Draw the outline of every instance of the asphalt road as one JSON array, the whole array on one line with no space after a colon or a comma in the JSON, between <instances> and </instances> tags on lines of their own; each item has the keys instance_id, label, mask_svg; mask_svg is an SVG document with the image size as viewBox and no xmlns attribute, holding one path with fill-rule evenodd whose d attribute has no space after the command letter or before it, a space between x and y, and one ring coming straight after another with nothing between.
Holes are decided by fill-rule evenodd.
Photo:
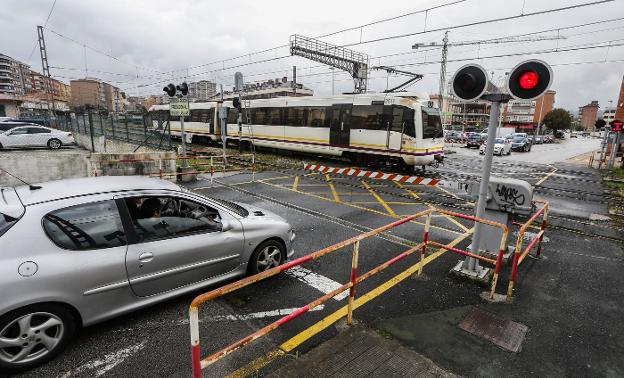
<instances>
[{"instance_id":1,"label":"asphalt road","mask_svg":"<svg viewBox=\"0 0 624 378\"><path fill-rule=\"evenodd\" d=\"M547 164L552 164L562 162L572 157L596 150L600 148L601 140L597 138L581 137L576 138L570 138L559 141L559 143L533 145L529 153L512 151L512 154L508 156L495 156L495 160ZM483 158L478 153L478 149L471 149L463 147L455 146L449 148L458 154L467 156Z\"/></svg>"},{"instance_id":2,"label":"asphalt road","mask_svg":"<svg viewBox=\"0 0 624 378\"><path fill-rule=\"evenodd\" d=\"M448 271L461 257L446 252L427 265L421 278L409 277L355 311L355 318L368 325L390 328L389 323L405 317L456 311L467 306L482 306L528 325L531 330L520 354L500 353L479 341L449 331L447 340L440 340L433 331L441 324L432 323L429 330L410 328L402 334L406 344L445 367L462 375L472 376L581 375L624 375L624 364L620 358L623 312L618 292L624 279L620 273L624 260L621 242L599 236L623 237L605 222L588 223L580 217L573 219L561 218L552 220L563 228L549 230L542 260L530 260L521 268L515 303L511 305L487 305L479 296L483 289L448 277ZM289 220L297 232L296 249L299 257L392 221L397 217L446 203L449 209L471 213L470 203L437 188L399 187L390 183L320 175L304 176L302 171L257 173L256 182L250 182L249 175L235 175L219 180L223 185L199 181L190 187L198 192L221 198L253 204L274 212ZM195 295L188 295L82 330L66 351L52 362L21 376L26 377L185 377L190 375L190 341L187 307ZM202 306L200 312L200 331L203 357L278 319L280 315L320 297L334 285L348 281L351 256L348 248L305 265L302 270L269 279ZM564 191L553 191L551 198L561 201L555 208L577 208L584 214L596 211L601 204L576 196L558 196L568 190L577 190L581 181L585 191L600 190L595 173L575 167L556 167L512 161L497 161L495 169L498 174L523 177L538 186L551 185ZM272 351L289 338L298 334L346 304L346 298L327 301L322 310L308 313L205 370L205 376L225 376ZM421 239L423 224L411 223L361 244L359 271L364 272L388 260ZM471 225L464 221L454 222L446 217L434 217L430 239L445 243L461 236ZM435 175L478 175L480 161L458 154L451 156ZM358 298L418 261L415 255L368 280L358 290ZM290 353L304 353L337 333L336 327L331 325L295 347ZM260 370L262 376L282 365L284 359L277 359ZM498 292L504 293L508 269L501 276ZM461 345L461 351L448 345ZM466 248L467 240L457 245Z\"/></svg>"}]
</instances>

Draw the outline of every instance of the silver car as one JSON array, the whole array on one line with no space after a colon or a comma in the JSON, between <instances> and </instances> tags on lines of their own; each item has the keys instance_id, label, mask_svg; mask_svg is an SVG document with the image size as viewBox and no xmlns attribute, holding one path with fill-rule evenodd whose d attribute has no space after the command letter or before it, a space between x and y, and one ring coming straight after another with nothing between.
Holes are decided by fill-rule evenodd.
<instances>
[{"instance_id":1,"label":"silver car","mask_svg":"<svg viewBox=\"0 0 624 378\"><path fill-rule=\"evenodd\" d=\"M14 127L7 131L0 133L0 148L46 147L53 149L57 149L65 145L71 145L75 144L75 140L70 132L63 131L34 124L33 125Z\"/></svg>"},{"instance_id":2,"label":"silver car","mask_svg":"<svg viewBox=\"0 0 624 378\"><path fill-rule=\"evenodd\" d=\"M189 191L170 182L140 177L96 177L55 181L34 185L0 189L0 371L12 372L26 370L51 359L63 349L77 329L195 290L240 276L257 273L281 264L293 254L294 231L282 217L256 207L209 198Z\"/></svg>"}]
</instances>

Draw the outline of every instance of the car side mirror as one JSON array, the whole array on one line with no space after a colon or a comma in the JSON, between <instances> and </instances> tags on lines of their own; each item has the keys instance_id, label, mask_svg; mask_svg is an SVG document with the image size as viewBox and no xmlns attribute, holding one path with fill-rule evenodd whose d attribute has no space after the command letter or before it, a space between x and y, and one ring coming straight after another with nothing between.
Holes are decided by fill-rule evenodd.
<instances>
[{"instance_id":1,"label":"car side mirror","mask_svg":"<svg viewBox=\"0 0 624 378\"><path fill-rule=\"evenodd\" d=\"M221 232L225 232L230 230L234 227L233 226L230 221L226 220L227 219L222 219L221 222Z\"/></svg>"}]
</instances>

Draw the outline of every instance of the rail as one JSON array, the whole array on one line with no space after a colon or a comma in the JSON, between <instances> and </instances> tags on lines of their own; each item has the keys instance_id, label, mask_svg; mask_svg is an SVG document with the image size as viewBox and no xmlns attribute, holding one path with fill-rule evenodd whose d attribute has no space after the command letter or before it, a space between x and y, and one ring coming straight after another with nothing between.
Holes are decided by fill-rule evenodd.
<instances>
[{"instance_id":1,"label":"rail","mask_svg":"<svg viewBox=\"0 0 624 378\"><path fill-rule=\"evenodd\" d=\"M536 256L539 257L541 252L541 247L546 226L549 206L548 201L535 200L534 202L544 205L534 214L523 224L522 224L518 232L518 236L514 253L512 265L507 292L507 299L511 301L513 294L513 290L517 275L518 266L521 264L536 244L537 245ZM536 229L537 227L532 224L542 215L543 215L541 224L538 231L528 244L524 250L522 248L525 233L528 228Z\"/></svg>"},{"instance_id":2,"label":"rail","mask_svg":"<svg viewBox=\"0 0 624 378\"><path fill-rule=\"evenodd\" d=\"M420 258L418 274L422 274L423 262L427 249L429 245L478 259L496 265L489 296L493 298L505 248L508 231L506 226L496 222L467 215L434 208L431 208L335 244L282 265L229 284L198 296L192 302L189 307L192 363L193 378L199 378L202 370L224 357L296 318L318 306L344 291L349 290L347 310L347 324L351 324L352 320L356 286L363 281L378 273L415 252L420 251ZM201 304L218 298L226 294L273 276L299 265L319 258L328 254L353 245L350 279L347 283L257 331L202 359L200 353L199 317L198 312ZM491 259L444 244L429 240L429 230L431 218L434 213L447 215L500 228L502 232L499 252L496 260ZM426 217L425 226L423 234L423 241L358 277L358 270L359 250L361 241L421 217Z\"/></svg>"}]
</instances>

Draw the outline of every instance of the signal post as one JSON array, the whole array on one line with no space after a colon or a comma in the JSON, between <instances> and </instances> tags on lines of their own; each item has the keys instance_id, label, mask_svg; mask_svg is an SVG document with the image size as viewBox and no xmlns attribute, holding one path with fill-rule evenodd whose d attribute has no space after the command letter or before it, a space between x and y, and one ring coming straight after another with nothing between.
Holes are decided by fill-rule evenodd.
<instances>
[{"instance_id":1,"label":"signal post","mask_svg":"<svg viewBox=\"0 0 624 378\"><path fill-rule=\"evenodd\" d=\"M538 60L529 60L519 64L513 69L508 77L507 84L508 94L501 90L488 81L486 70L479 65L471 64L464 66L457 71L452 80L452 93L465 102L481 99L491 102L487 139L481 178L478 191L478 197L475 217L480 218L487 218L486 206L491 199L487 197L490 190L490 178L496 134L501 105L514 98L522 100L529 100L539 97L549 88L552 81L552 70L546 63ZM460 261L450 273L478 281L489 281L491 274L490 268L481 267L477 259L468 256L464 261ZM483 250L484 243L481 239L487 239L492 237L488 228L479 222L475 222L473 238L470 248L473 253L481 255L488 250Z\"/></svg>"}]
</instances>

